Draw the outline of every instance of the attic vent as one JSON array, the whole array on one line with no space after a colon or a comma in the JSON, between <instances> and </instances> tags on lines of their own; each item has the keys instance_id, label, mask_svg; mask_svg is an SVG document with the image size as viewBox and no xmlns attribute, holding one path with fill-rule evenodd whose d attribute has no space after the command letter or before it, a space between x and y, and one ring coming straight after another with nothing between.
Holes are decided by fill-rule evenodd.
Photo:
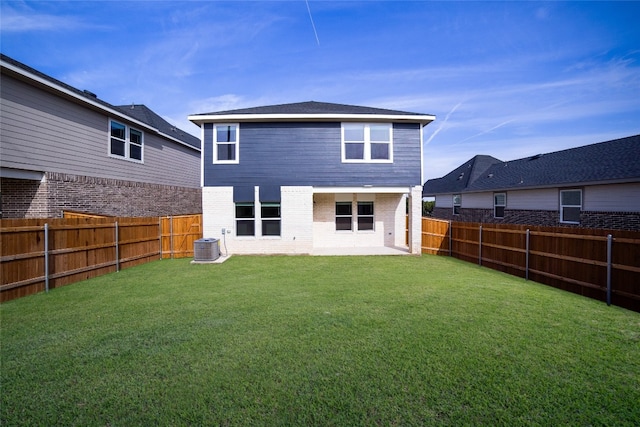
<instances>
[{"instance_id":1,"label":"attic vent","mask_svg":"<svg viewBox=\"0 0 640 427\"><path fill-rule=\"evenodd\" d=\"M544 155L542 154L539 154L535 155L529 158L529 161L535 160L540 158Z\"/></svg>"},{"instance_id":2,"label":"attic vent","mask_svg":"<svg viewBox=\"0 0 640 427\"><path fill-rule=\"evenodd\" d=\"M490 175L489 173L487 177L489 178L493 178L494 174L492 173L490 173Z\"/></svg>"},{"instance_id":3,"label":"attic vent","mask_svg":"<svg viewBox=\"0 0 640 427\"><path fill-rule=\"evenodd\" d=\"M83 90L83 93L87 96L92 98L96 98L97 100L97 95L94 93L88 90Z\"/></svg>"},{"instance_id":4,"label":"attic vent","mask_svg":"<svg viewBox=\"0 0 640 427\"><path fill-rule=\"evenodd\" d=\"M464 172L463 171L457 179L459 180L462 180L464 176Z\"/></svg>"}]
</instances>

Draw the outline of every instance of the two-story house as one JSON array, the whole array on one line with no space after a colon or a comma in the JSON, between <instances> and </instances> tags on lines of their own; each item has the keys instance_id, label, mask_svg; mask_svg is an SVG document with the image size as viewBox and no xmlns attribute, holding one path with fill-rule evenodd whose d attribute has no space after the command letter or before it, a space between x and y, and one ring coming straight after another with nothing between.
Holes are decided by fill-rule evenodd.
<instances>
[{"instance_id":1,"label":"two-story house","mask_svg":"<svg viewBox=\"0 0 640 427\"><path fill-rule=\"evenodd\" d=\"M490 156L477 155L443 177L429 180L424 184L423 196L435 198L434 217L469 222L505 223L547 226L576 226L594 228L640 230L640 135L628 137L509 161L502 161Z\"/></svg>"},{"instance_id":2,"label":"two-story house","mask_svg":"<svg viewBox=\"0 0 640 427\"><path fill-rule=\"evenodd\" d=\"M144 105L113 106L89 91L77 89L2 54L0 61L0 187L2 218L60 217L65 210L115 216L153 216L201 213L200 164L200 142L198 138L173 126Z\"/></svg>"},{"instance_id":3,"label":"two-story house","mask_svg":"<svg viewBox=\"0 0 640 427\"><path fill-rule=\"evenodd\" d=\"M201 127L202 153L203 219L204 237L221 237L229 253L269 253L302 254L342 252L347 248L399 248L413 254L421 254L422 129L436 118L432 115L348 105L317 102L303 102L191 115L189 120ZM407 213L409 218L408 240L405 233Z\"/></svg>"}]
</instances>

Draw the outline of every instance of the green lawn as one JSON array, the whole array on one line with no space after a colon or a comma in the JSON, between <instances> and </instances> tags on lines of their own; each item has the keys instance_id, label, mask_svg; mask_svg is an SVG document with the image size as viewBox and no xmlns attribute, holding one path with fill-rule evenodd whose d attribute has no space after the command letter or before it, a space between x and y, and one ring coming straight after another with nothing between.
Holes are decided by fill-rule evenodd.
<instances>
[{"instance_id":1,"label":"green lawn","mask_svg":"<svg viewBox=\"0 0 640 427\"><path fill-rule=\"evenodd\" d=\"M1 425L128 426L171 425L444 425L459 426L568 425L637 426L640 422L640 314L445 257L234 257L220 265L190 265L188 260L162 260L1 305Z\"/></svg>"}]
</instances>

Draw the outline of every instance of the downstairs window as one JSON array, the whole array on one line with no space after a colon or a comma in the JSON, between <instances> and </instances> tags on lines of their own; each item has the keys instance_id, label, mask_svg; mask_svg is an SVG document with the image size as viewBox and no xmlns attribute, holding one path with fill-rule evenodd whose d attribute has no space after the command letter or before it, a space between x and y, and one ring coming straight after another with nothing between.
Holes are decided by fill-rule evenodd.
<instances>
[{"instance_id":1,"label":"downstairs window","mask_svg":"<svg viewBox=\"0 0 640 427\"><path fill-rule=\"evenodd\" d=\"M255 236L255 207L254 203L236 203L235 207L236 213L236 236Z\"/></svg>"},{"instance_id":2,"label":"downstairs window","mask_svg":"<svg viewBox=\"0 0 640 427\"><path fill-rule=\"evenodd\" d=\"M578 189L573 190L560 190L560 223L579 224L580 222L580 215L582 207L582 190Z\"/></svg>"}]
</instances>

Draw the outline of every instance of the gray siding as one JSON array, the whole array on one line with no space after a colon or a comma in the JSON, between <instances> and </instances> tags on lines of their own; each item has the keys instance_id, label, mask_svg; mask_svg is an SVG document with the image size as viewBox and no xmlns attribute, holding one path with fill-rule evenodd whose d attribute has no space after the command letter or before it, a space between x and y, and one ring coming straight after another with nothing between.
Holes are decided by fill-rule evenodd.
<instances>
[{"instance_id":1,"label":"gray siding","mask_svg":"<svg viewBox=\"0 0 640 427\"><path fill-rule=\"evenodd\" d=\"M0 159L2 167L79 175L187 187L200 187L200 170L199 152L164 139L144 130L144 165L108 156L108 116L3 74L0 81L1 107L0 127L1 133Z\"/></svg>"},{"instance_id":2,"label":"gray siding","mask_svg":"<svg viewBox=\"0 0 640 427\"><path fill-rule=\"evenodd\" d=\"M640 212L640 183L630 183L628 184L602 185L585 187L583 193L583 208L587 211L612 212L620 211L621 212Z\"/></svg>"},{"instance_id":3,"label":"gray siding","mask_svg":"<svg viewBox=\"0 0 640 427\"><path fill-rule=\"evenodd\" d=\"M420 126L416 124L394 124L393 163L341 163L341 123L241 123L239 135L240 164L230 164L218 165L212 163L212 124L205 124L203 145L204 167L204 186L251 185L344 186L372 185L377 186L408 186L421 185L421 167Z\"/></svg>"}]
</instances>

